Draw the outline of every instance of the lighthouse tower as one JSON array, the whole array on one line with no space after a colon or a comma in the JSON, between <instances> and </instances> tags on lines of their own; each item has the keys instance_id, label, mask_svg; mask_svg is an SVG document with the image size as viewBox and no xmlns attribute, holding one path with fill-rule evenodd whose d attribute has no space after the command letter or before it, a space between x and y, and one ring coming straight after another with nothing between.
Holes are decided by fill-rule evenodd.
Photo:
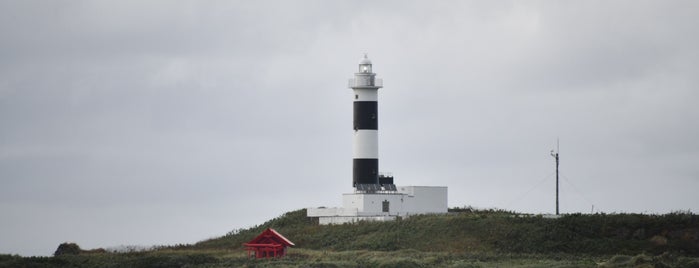
<instances>
[{"instance_id":1,"label":"lighthouse tower","mask_svg":"<svg viewBox=\"0 0 699 268\"><path fill-rule=\"evenodd\" d=\"M359 70L349 82L349 86L353 91L353 174L352 172L354 192L342 194L343 207L327 207L307 208L307 216L316 219L319 224L338 224L362 221L387 221L418 214L439 214L447 212L447 186L396 186L393 181L393 177L379 173L378 141L378 89L382 87L382 80L377 78L372 69L372 63L365 54L359 63Z\"/></svg>"},{"instance_id":2,"label":"lighthouse tower","mask_svg":"<svg viewBox=\"0 0 699 268\"><path fill-rule=\"evenodd\" d=\"M353 129L354 133L353 138L353 182L352 186L359 189L370 188L373 187L364 185L379 185L378 135L378 89L382 87L382 80L375 77L376 75L372 70L372 64L365 53L359 64L358 72L349 81L349 86L353 91L354 102L353 105Z\"/></svg>"}]
</instances>

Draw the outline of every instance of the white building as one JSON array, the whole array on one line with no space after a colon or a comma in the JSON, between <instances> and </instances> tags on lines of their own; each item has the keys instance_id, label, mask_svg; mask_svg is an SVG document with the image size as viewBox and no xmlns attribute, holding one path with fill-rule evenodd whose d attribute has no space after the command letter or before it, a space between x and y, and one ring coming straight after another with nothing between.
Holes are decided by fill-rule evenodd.
<instances>
[{"instance_id":1,"label":"white building","mask_svg":"<svg viewBox=\"0 0 699 268\"><path fill-rule=\"evenodd\" d=\"M407 217L418 214L424 214L447 213L447 187L443 186L398 186L395 191L379 191L372 193L368 193L357 191L350 193L343 194L343 207L339 208L307 208L307 217L318 218L319 224L339 224L360 221L384 221L393 220L397 217Z\"/></svg>"}]
</instances>

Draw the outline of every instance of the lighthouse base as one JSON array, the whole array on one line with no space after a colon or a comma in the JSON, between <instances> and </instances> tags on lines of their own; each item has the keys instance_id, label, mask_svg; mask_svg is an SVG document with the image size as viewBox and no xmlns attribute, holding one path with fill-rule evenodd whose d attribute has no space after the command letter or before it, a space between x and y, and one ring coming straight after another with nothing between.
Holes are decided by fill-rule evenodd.
<instances>
[{"instance_id":1,"label":"lighthouse base","mask_svg":"<svg viewBox=\"0 0 699 268\"><path fill-rule=\"evenodd\" d=\"M438 214L447 213L447 197L448 189L444 186L398 186L395 191L390 191L370 193L361 192L349 193L343 194L343 207L339 208L307 208L307 216L318 219L319 224L340 224L361 221L388 221L396 219L398 217L408 217L412 215L425 214Z\"/></svg>"}]
</instances>

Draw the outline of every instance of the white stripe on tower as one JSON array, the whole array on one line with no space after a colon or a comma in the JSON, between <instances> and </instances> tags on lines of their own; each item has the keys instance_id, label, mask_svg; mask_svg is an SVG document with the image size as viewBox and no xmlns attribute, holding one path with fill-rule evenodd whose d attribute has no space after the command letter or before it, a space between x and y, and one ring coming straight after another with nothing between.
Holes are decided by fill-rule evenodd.
<instances>
[{"instance_id":1,"label":"white stripe on tower","mask_svg":"<svg viewBox=\"0 0 699 268\"><path fill-rule=\"evenodd\" d=\"M378 159L378 130L370 130L362 129L354 132L353 159Z\"/></svg>"},{"instance_id":2,"label":"white stripe on tower","mask_svg":"<svg viewBox=\"0 0 699 268\"><path fill-rule=\"evenodd\" d=\"M374 102L378 101L378 90L373 88L353 88L354 94L355 92L355 97L354 101L374 101Z\"/></svg>"}]
</instances>

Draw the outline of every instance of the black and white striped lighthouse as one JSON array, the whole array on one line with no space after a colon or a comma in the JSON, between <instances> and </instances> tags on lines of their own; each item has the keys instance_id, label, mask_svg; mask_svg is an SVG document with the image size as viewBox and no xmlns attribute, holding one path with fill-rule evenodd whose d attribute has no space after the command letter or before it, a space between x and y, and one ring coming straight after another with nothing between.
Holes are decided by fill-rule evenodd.
<instances>
[{"instance_id":1,"label":"black and white striped lighthouse","mask_svg":"<svg viewBox=\"0 0 699 268\"><path fill-rule=\"evenodd\" d=\"M354 78L349 80L349 88L353 89L354 97L353 111L354 130L353 153L353 187L357 187L361 185L376 185L380 184L379 177L378 140L378 89L382 87L382 80L375 78L376 74L372 72L372 64L365 54L359 63L359 69Z\"/></svg>"}]
</instances>

